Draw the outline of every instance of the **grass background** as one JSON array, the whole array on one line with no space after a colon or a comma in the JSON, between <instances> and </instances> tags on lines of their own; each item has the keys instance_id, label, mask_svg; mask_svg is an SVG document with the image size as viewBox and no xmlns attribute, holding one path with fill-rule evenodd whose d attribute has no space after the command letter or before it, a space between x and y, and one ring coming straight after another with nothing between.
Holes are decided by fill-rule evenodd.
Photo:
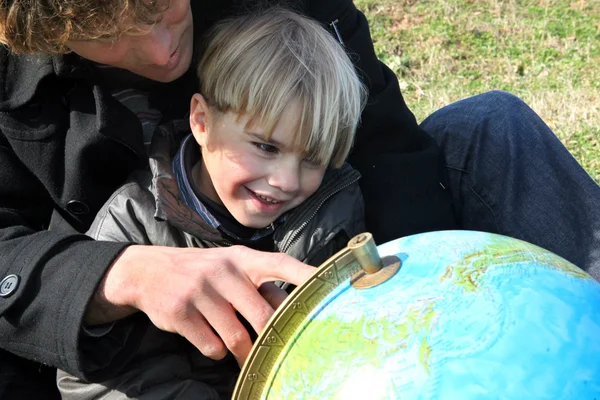
<instances>
[{"instance_id":1,"label":"grass background","mask_svg":"<svg viewBox=\"0 0 600 400\"><path fill-rule=\"evenodd\" d=\"M377 54L398 76L405 100L419 121L438 109L454 101L489 90L502 89L518 95L541 116L596 182L600 183L600 0L355 0L355 4L368 16Z\"/></svg>"}]
</instances>

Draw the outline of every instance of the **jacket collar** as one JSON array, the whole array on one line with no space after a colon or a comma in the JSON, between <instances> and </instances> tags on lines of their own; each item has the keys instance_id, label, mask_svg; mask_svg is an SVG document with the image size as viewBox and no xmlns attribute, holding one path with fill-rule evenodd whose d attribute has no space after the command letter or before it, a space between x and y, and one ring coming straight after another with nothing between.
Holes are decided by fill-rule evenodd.
<instances>
[{"instance_id":1,"label":"jacket collar","mask_svg":"<svg viewBox=\"0 0 600 400\"><path fill-rule=\"evenodd\" d=\"M13 54L5 46L0 46L0 111L7 111L16 109L31 101L42 81L53 75L63 78L81 79L86 77L89 71L81 62L81 58L74 54L60 55L32 54Z\"/></svg>"},{"instance_id":2,"label":"jacket collar","mask_svg":"<svg viewBox=\"0 0 600 400\"><path fill-rule=\"evenodd\" d=\"M224 237L220 231L209 224L198 214L188 207L180 196L176 178L171 166L171 162L178 149L181 142L189 132L189 122L183 119L173 121L167 124L160 125L153 136L149 156L149 160L152 176L152 183L150 189L153 193L156 205L155 218L160 221L167 221L177 228L208 241L218 244L226 245Z\"/></svg>"}]
</instances>

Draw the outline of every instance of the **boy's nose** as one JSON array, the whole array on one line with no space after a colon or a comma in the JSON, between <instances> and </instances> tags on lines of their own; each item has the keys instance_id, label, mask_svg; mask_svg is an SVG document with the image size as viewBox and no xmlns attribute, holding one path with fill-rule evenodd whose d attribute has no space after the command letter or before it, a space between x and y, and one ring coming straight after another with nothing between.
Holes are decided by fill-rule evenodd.
<instances>
[{"instance_id":1,"label":"boy's nose","mask_svg":"<svg viewBox=\"0 0 600 400\"><path fill-rule=\"evenodd\" d=\"M276 187L282 191L288 193L294 193L298 191L300 187L300 170L298 162L295 161L282 162L275 167L269 177L269 185Z\"/></svg>"}]
</instances>

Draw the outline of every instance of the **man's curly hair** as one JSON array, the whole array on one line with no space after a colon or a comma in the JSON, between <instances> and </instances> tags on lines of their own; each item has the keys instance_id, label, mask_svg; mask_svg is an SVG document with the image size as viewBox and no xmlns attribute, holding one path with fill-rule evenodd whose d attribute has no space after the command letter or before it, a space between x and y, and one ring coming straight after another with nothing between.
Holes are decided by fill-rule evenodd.
<instances>
[{"instance_id":1,"label":"man's curly hair","mask_svg":"<svg viewBox=\"0 0 600 400\"><path fill-rule=\"evenodd\" d=\"M150 26L158 22L169 5L169 0L0 0L0 42L16 53L68 53L67 40L90 40L102 38L117 40L121 34L142 34L145 26Z\"/></svg>"}]
</instances>

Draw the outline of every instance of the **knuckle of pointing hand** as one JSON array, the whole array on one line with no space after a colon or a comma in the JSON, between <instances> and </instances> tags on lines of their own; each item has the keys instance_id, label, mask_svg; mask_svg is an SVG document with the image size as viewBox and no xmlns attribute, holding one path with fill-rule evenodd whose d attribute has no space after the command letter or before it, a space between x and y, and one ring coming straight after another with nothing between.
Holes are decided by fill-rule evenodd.
<instances>
[{"instance_id":1,"label":"knuckle of pointing hand","mask_svg":"<svg viewBox=\"0 0 600 400\"><path fill-rule=\"evenodd\" d=\"M184 294L177 294L171 296L164 301L162 308L165 315L169 315L173 316L173 319L181 321L187 320L189 318L190 308L190 297Z\"/></svg>"},{"instance_id":2,"label":"knuckle of pointing hand","mask_svg":"<svg viewBox=\"0 0 600 400\"><path fill-rule=\"evenodd\" d=\"M224 339L227 346L234 354L240 351L250 340L248 333L244 330L237 330L232 332Z\"/></svg>"},{"instance_id":3,"label":"knuckle of pointing hand","mask_svg":"<svg viewBox=\"0 0 600 400\"><path fill-rule=\"evenodd\" d=\"M230 246L229 249L228 249L231 254L235 254L237 256L243 256L247 254L247 252L248 248L244 246L240 245L232 245L234 246Z\"/></svg>"},{"instance_id":4,"label":"knuckle of pointing hand","mask_svg":"<svg viewBox=\"0 0 600 400\"><path fill-rule=\"evenodd\" d=\"M197 331L195 330L192 332L186 332L189 334L182 334L188 341L195 345L202 354L207 357L212 359L217 360L224 358L227 353L227 350L223 344L219 341L211 341L208 334L207 336L202 330Z\"/></svg>"},{"instance_id":5,"label":"knuckle of pointing hand","mask_svg":"<svg viewBox=\"0 0 600 400\"><path fill-rule=\"evenodd\" d=\"M211 359L218 360L223 359L227 354L227 350L224 345L215 343L207 344L201 346L200 350L203 355Z\"/></svg>"},{"instance_id":6,"label":"knuckle of pointing hand","mask_svg":"<svg viewBox=\"0 0 600 400\"><path fill-rule=\"evenodd\" d=\"M216 264L212 267L211 276L218 280L223 280L228 278L231 274L231 268L229 264L227 263L220 263Z\"/></svg>"},{"instance_id":7,"label":"knuckle of pointing hand","mask_svg":"<svg viewBox=\"0 0 600 400\"><path fill-rule=\"evenodd\" d=\"M255 312L255 316L258 321L260 321L261 326L262 325L266 325L266 324L274 312L272 307L268 304L256 308Z\"/></svg>"}]
</instances>

